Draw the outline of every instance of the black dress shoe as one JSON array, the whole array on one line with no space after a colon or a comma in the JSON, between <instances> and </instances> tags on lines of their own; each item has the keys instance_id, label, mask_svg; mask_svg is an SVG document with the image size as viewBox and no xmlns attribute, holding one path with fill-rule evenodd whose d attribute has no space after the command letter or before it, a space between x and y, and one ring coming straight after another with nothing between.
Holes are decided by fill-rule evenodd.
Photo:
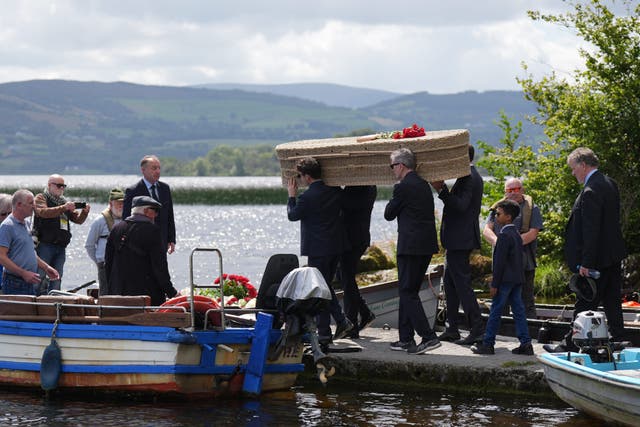
<instances>
[{"instance_id":1,"label":"black dress shoe","mask_svg":"<svg viewBox=\"0 0 640 427\"><path fill-rule=\"evenodd\" d=\"M361 316L361 319L358 325L358 331L360 331L368 327L372 324L376 317L375 315L372 311L368 311L368 312L365 316Z\"/></svg>"},{"instance_id":2,"label":"black dress shoe","mask_svg":"<svg viewBox=\"0 0 640 427\"><path fill-rule=\"evenodd\" d=\"M471 351L475 354L488 355L494 355L495 353L494 346L488 345L486 345L482 342L481 342L474 345L470 347Z\"/></svg>"},{"instance_id":3,"label":"black dress shoe","mask_svg":"<svg viewBox=\"0 0 640 427\"><path fill-rule=\"evenodd\" d=\"M565 352L567 351L567 347L565 345L561 344L557 345L546 344L542 346L544 350L550 353L558 353Z\"/></svg>"},{"instance_id":4,"label":"black dress shoe","mask_svg":"<svg viewBox=\"0 0 640 427\"><path fill-rule=\"evenodd\" d=\"M465 346L474 344L482 342L484 338L484 334L476 335L469 334L468 336L463 339L455 340L455 344L461 345L465 345Z\"/></svg>"},{"instance_id":5,"label":"black dress shoe","mask_svg":"<svg viewBox=\"0 0 640 427\"><path fill-rule=\"evenodd\" d=\"M437 337L441 341L449 342L453 342L459 340L460 340L461 336L460 336L459 332L449 331L451 330L447 330Z\"/></svg>"}]
</instances>

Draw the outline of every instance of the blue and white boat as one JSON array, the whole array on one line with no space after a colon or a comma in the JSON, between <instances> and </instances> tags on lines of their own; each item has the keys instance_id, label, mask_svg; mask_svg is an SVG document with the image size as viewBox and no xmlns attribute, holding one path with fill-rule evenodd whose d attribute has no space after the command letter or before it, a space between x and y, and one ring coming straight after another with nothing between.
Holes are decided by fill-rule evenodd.
<instances>
[{"instance_id":1,"label":"blue and white boat","mask_svg":"<svg viewBox=\"0 0 640 427\"><path fill-rule=\"evenodd\" d=\"M0 296L0 386L41 388L48 390L83 392L94 391L183 395L191 397L212 397L221 395L252 394L288 388L293 385L299 372L305 370L302 363L303 347L301 340L290 340L272 352L283 331L273 328L273 314L257 311L255 325L230 327L224 316L233 317L228 309L214 307L194 297L192 278L191 293L177 304L159 310L145 303L144 297L107 297L96 304L78 296ZM202 322L203 317L214 322Z\"/></svg>"},{"instance_id":2,"label":"blue and white boat","mask_svg":"<svg viewBox=\"0 0 640 427\"><path fill-rule=\"evenodd\" d=\"M640 348L628 348L610 355L609 361L594 361L591 354L570 352L541 354L537 359L543 364L545 377L549 385L556 395L571 406L592 416L608 422L637 426L640 422Z\"/></svg>"}]
</instances>

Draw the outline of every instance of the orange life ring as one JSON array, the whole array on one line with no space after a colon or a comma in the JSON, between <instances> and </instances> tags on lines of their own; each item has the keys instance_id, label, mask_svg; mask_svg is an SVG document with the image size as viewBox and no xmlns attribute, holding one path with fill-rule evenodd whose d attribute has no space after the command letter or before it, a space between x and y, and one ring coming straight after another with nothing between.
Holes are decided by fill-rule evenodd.
<instances>
[{"instance_id":1,"label":"orange life ring","mask_svg":"<svg viewBox=\"0 0 640 427\"><path fill-rule=\"evenodd\" d=\"M204 317L207 311L211 309L219 309L220 307L218 303L213 299L209 297L200 295L194 295L194 308L196 315L196 326L202 327L204 324ZM191 308L190 302L188 296L179 296L171 299L162 304L161 307L184 307L189 312ZM211 325L216 326L221 326L221 317L219 312L215 312L213 313L209 313L208 320ZM169 312L173 310L166 308L164 309L159 309L158 312Z\"/></svg>"}]
</instances>

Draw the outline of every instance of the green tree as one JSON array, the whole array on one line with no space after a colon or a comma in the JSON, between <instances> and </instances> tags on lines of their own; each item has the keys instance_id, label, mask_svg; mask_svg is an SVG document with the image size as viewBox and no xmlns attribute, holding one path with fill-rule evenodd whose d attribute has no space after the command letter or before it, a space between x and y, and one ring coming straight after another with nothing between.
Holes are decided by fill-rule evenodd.
<instances>
[{"instance_id":1,"label":"green tree","mask_svg":"<svg viewBox=\"0 0 640 427\"><path fill-rule=\"evenodd\" d=\"M511 145L514 134L505 133L502 149L489 153L493 162L497 162L506 174L513 174L524 178L527 191L541 208L545 219L545 232L540 235L542 257L561 259L562 238L564 229L573 202L581 187L571 175L566 164L566 155L578 146L585 146L593 149L600 159L600 169L618 182L621 195L621 215L623 234L631 252L640 252L640 211L639 207L640 185L640 59L640 5L628 0L622 2L624 13L616 15L599 0L578 3L568 2L574 9L566 14L546 15L536 11L528 12L532 19L563 26L590 44L588 49L583 47L579 52L584 61L584 69L573 71L572 80L562 79L554 73L537 81L531 74L518 80L524 90L525 97L537 104L537 114L531 118L533 122L543 125L547 140L541 142L541 148L530 157L526 147ZM504 130L506 125L504 116L500 123Z\"/></svg>"}]
</instances>

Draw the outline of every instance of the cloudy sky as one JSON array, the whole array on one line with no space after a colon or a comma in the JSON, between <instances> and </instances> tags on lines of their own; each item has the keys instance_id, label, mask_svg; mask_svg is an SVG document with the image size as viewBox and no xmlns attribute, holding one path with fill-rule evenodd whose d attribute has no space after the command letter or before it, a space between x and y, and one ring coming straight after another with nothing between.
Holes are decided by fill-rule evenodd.
<instances>
[{"instance_id":1,"label":"cloudy sky","mask_svg":"<svg viewBox=\"0 0 640 427\"><path fill-rule=\"evenodd\" d=\"M467 90L519 89L514 77L523 75L521 63L525 61L534 75L539 76L555 71L561 75L578 67L581 61L577 54L578 39L569 31L547 23L530 21L525 12L531 9L556 13L567 7L559 0L377 0L127 0L3 0L0 18L0 83L36 79L64 79L88 81L125 81L144 84L185 85L208 83L249 83L272 84L307 82L323 82L409 93L423 91L434 93L452 93Z\"/></svg>"}]
</instances>

